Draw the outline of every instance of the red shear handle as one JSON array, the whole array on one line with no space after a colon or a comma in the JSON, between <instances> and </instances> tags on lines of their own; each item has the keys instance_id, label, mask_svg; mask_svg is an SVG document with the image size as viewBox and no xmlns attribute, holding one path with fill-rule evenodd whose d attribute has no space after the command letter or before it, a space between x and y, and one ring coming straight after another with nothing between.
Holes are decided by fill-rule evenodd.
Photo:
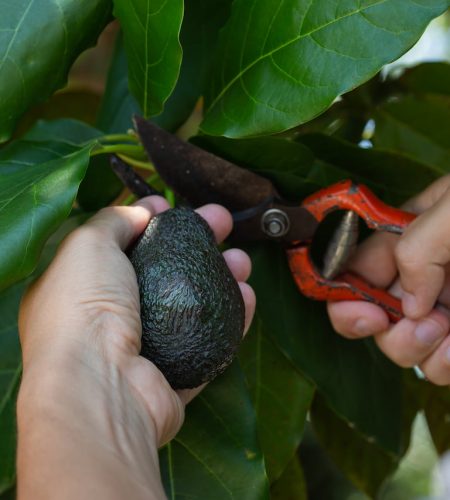
<instances>
[{"instance_id":1,"label":"red shear handle","mask_svg":"<svg viewBox=\"0 0 450 500\"><path fill-rule=\"evenodd\" d=\"M291 270L297 285L303 294L313 299L337 301L348 300L365 300L381 306L387 313L391 321L395 322L403 317L400 300L390 295L384 290L375 288L357 276L349 273L345 273L332 281L327 280L317 272L309 254L309 246L301 246L287 251L289 263ZM380 201L366 186L356 184L348 180L336 184L317 192L304 200L302 204L320 223L328 213L338 210L351 210L357 213L371 229L401 234L414 219L415 215L389 206Z\"/></svg>"},{"instance_id":2,"label":"red shear handle","mask_svg":"<svg viewBox=\"0 0 450 500\"><path fill-rule=\"evenodd\" d=\"M328 213L338 210L351 210L355 212L365 221L369 228L377 230L398 233L402 233L411 222L415 219L416 215L388 206L380 200L364 185L359 185L348 180L346 180L319 191L304 200L302 206L308 210L320 223Z\"/></svg>"},{"instance_id":3,"label":"red shear handle","mask_svg":"<svg viewBox=\"0 0 450 500\"><path fill-rule=\"evenodd\" d=\"M336 280L330 281L322 277L316 270L309 255L309 247L299 247L287 250L290 268L295 281L298 287L303 294L311 299L320 300L340 301L345 300L362 300L371 302L383 308L388 315L391 322L396 322L403 317L400 300L392 296L384 290L376 288L367 283L357 276L350 273L346 273L337 277Z\"/></svg>"}]
</instances>

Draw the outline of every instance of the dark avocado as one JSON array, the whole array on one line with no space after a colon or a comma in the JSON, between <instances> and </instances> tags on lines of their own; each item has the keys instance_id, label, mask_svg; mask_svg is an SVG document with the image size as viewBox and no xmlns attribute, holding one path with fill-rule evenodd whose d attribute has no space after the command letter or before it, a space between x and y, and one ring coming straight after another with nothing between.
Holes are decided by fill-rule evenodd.
<instances>
[{"instance_id":1,"label":"dark avocado","mask_svg":"<svg viewBox=\"0 0 450 500\"><path fill-rule=\"evenodd\" d=\"M153 362L163 373L174 389L192 388L211 380L223 371L231 362L242 337L244 326L244 303L238 286L216 245L213 233L204 219L191 209L174 208L155 216L130 252L129 257L136 271L140 294L142 329L142 344L141 355Z\"/></svg>"}]
</instances>

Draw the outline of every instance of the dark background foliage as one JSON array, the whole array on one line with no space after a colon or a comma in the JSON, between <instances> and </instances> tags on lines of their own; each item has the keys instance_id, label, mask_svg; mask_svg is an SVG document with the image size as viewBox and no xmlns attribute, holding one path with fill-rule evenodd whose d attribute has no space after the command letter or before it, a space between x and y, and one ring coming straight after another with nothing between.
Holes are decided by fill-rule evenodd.
<instances>
[{"instance_id":1,"label":"dark background foliage","mask_svg":"<svg viewBox=\"0 0 450 500\"><path fill-rule=\"evenodd\" d=\"M16 311L25 286L45 268L62 237L95 210L112 202L130 202L108 167L107 154L116 151L163 189L134 138L128 134L132 113L141 113L167 128L213 152L271 179L285 197L295 202L319 188L348 177L367 184L384 200L398 205L450 169L450 65L446 62L426 62L393 75L379 70L405 53L418 39L430 21L449 8L447 0L378 0L331 2L325 0L272 2L268 0L194 0L166 2L162 0L76 0L59 9L44 0L3 1L0 25L0 261L0 492L3 498L13 498L15 443L15 403L21 370ZM234 364L189 406L185 425L177 437L161 451L162 475L169 499L345 499L356 488L372 497L379 496L386 478L395 471L408 449L413 419L423 410L436 448L441 453L450 448L449 389L433 387L387 361L370 340L346 341L331 330L323 305L301 297L292 280L283 250L271 243L247 247L254 265L251 281L259 300L255 320ZM102 31L101 44L72 65L79 55L93 44ZM114 16L121 21L121 33L116 22L108 25Z\"/></svg>"}]
</instances>

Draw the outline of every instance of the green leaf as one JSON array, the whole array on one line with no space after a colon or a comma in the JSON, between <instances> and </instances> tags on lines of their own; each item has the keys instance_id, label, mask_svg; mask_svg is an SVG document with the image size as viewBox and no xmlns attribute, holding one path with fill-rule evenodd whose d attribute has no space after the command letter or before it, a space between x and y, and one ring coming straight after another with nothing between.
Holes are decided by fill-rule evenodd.
<instances>
[{"instance_id":1,"label":"green leaf","mask_svg":"<svg viewBox=\"0 0 450 500\"><path fill-rule=\"evenodd\" d=\"M326 405L322 398L316 396L311 411L311 419L313 427L318 438L335 463L356 486L374 498L379 488L384 481L396 468L399 462L399 456L388 452L351 426Z\"/></svg>"},{"instance_id":2,"label":"green leaf","mask_svg":"<svg viewBox=\"0 0 450 500\"><path fill-rule=\"evenodd\" d=\"M133 127L132 118L134 114L142 114L138 104L129 91L128 82L128 65L123 40L122 34L119 33L117 39L115 48L109 72L106 86L96 124L98 128L107 133L122 133Z\"/></svg>"},{"instance_id":3,"label":"green leaf","mask_svg":"<svg viewBox=\"0 0 450 500\"><path fill-rule=\"evenodd\" d=\"M336 167L315 161L313 152L303 145L285 138L275 137L256 138L239 140L216 137L200 136L193 138L192 142L236 164L249 169L272 180L283 196L296 201L324 186L343 179L347 175L345 171Z\"/></svg>"},{"instance_id":4,"label":"green leaf","mask_svg":"<svg viewBox=\"0 0 450 500\"><path fill-rule=\"evenodd\" d=\"M412 374L406 379L407 387L412 397L418 401L420 408L424 410L430 433L437 451L439 454L443 454L450 450L450 387L446 386L440 387L423 380L418 380L416 376Z\"/></svg>"},{"instance_id":5,"label":"green leaf","mask_svg":"<svg viewBox=\"0 0 450 500\"><path fill-rule=\"evenodd\" d=\"M238 363L234 362L226 372L212 383L188 405L185 422L181 430L172 442L164 448L160 454L161 473L169 500L181 499L248 500L269 500L268 484L261 452L258 445L256 434L256 418L250 400L243 375Z\"/></svg>"},{"instance_id":6,"label":"green leaf","mask_svg":"<svg viewBox=\"0 0 450 500\"><path fill-rule=\"evenodd\" d=\"M79 185L85 174L89 160L89 155L92 145L81 148L62 142L34 142L23 140L12 144L0 151L0 289L4 289L13 283L30 274L35 267L44 243L48 238L68 216L77 193Z\"/></svg>"},{"instance_id":7,"label":"green leaf","mask_svg":"<svg viewBox=\"0 0 450 500\"><path fill-rule=\"evenodd\" d=\"M307 484L308 500L368 500L366 496L360 492L358 492L351 482L345 477L320 444L312 429L311 423L305 428L305 435L298 454Z\"/></svg>"},{"instance_id":8,"label":"green leaf","mask_svg":"<svg viewBox=\"0 0 450 500\"><path fill-rule=\"evenodd\" d=\"M206 111L202 129L206 134L239 137L276 133L288 129L313 118L330 106L337 96L361 84L375 74L383 65L396 59L415 43L429 22L448 7L447 0L375 0L331 2L327 0L286 0L282 2L263 0L234 0L231 17L222 32L214 70L206 100Z\"/></svg>"},{"instance_id":9,"label":"green leaf","mask_svg":"<svg viewBox=\"0 0 450 500\"><path fill-rule=\"evenodd\" d=\"M16 420L15 416L17 391L19 386L21 373L21 357L17 326L17 319L19 304L25 285L20 283L0 293L0 314L2 321L0 332L0 493L4 492L13 486L15 479L16 432Z\"/></svg>"},{"instance_id":10,"label":"green leaf","mask_svg":"<svg viewBox=\"0 0 450 500\"><path fill-rule=\"evenodd\" d=\"M247 379L257 419L258 434L265 459L267 473L271 483L280 477L299 445L301 440L308 410L310 406L314 392L314 386L300 375L265 333L260 318L254 317L252 328L239 351L239 358Z\"/></svg>"},{"instance_id":11,"label":"green leaf","mask_svg":"<svg viewBox=\"0 0 450 500\"><path fill-rule=\"evenodd\" d=\"M114 0L114 14L119 18L124 35L124 40L128 63L129 87L142 109L145 117L158 114L162 111L164 103L174 88L179 74L182 57L182 49L178 39L183 15L183 0L154 0L150 2L146 0Z\"/></svg>"},{"instance_id":12,"label":"green leaf","mask_svg":"<svg viewBox=\"0 0 450 500\"><path fill-rule=\"evenodd\" d=\"M271 500L307 500L307 495L306 484L302 468L298 457L295 455L291 460L281 476L274 484L271 489Z\"/></svg>"},{"instance_id":13,"label":"green leaf","mask_svg":"<svg viewBox=\"0 0 450 500\"><path fill-rule=\"evenodd\" d=\"M323 304L305 299L298 290L289 269L284 251L273 244L260 245L247 248L253 263L253 271L250 282L256 291L258 314L271 338L294 365L316 384L317 388L336 413L388 451L398 455L403 453L406 443L402 427L402 371L387 360L369 340L346 340L333 331L327 317Z\"/></svg>"},{"instance_id":14,"label":"green leaf","mask_svg":"<svg viewBox=\"0 0 450 500\"><path fill-rule=\"evenodd\" d=\"M109 166L109 158L105 155L90 157L89 165L85 175L79 187L77 196L77 200L81 208L87 211L95 211L105 206L117 197L123 188L122 184ZM97 129L77 120L67 119L60 119L51 121L40 121L25 135L24 139L44 142L49 141L57 141L61 143L76 146L81 146L101 136L102 132Z\"/></svg>"},{"instance_id":15,"label":"green leaf","mask_svg":"<svg viewBox=\"0 0 450 500\"><path fill-rule=\"evenodd\" d=\"M450 62L427 62L413 67L406 70L403 74L397 81L401 87L417 94L425 94L427 93L445 95L450 97Z\"/></svg>"},{"instance_id":16,"label":"green leaf","mask_svg":"<svg viewBox=\"0 0 450 500\"><path fill-rule=\"evenodd\" d=\"M163 113L155 118L155 122L162 127L169 130L175 130L185 122L192 112L198 99L203 93L209 81L210 67L213 60L219 30L229 17L232 0L191 0L185 3L185 12L181 30L180 39L183 50L183 60L181 66L180 75L175 88L172 94L166 103Z\"/></svg>"},{"instance_id":17,"label":"green leaf","mask_svg":"<svg viewBox=\"0 0 450 500\"><path fill-rule=\"evenodd\" d=\"M343 140L323 134L307 134L299 137L298 141L309 148L320 160L331 164L346 171L346 175L358 182L365 183L387 202L398 204L415 195L438 177L436 171L425 164L421 163L406 155L396 152L374 148L362 148Z\"/></svg>"},{"instance_id":18,"label":"green leaf","mask_svg":"<svg viewBox=\"0 0 450 500\"><path fill-rule=\"evenodd\" d=\"M49 2L45 0L16 0L2 3L0 22L0 94L0 143L9 138L17 120L32 104L44 100L65 83L68 71L77 56L88 47L93 45L110 17L110 0L82 0L75 2Z\"/></svg>"},{"instance_id":19,"label":"green leaf","mask_svg":"<svg viewBox=\"0 0 450 500\"><path fill-rule=\"evenodd\" d=\"M375 131L372 141L375 146L380 148L399 152L425 164L438 175L442 175L450 171L450 142L448 138L448 131L450 127L450 98L443 96L431 96L419 98L409 96L398 101L387 103L379 108L374 115L375 123Z\"/></svg>"},{"instance_id":20,"label":"green leaf","mask_svg":"<svg viewBox=\"0 0 450 500\"><path fill-rule=\"evenodd\" d=\"M40 142L55 141L74 146L81 146L88 142L101 136L102 134L99 130L80 121L71 119L59 119L50 121L42 120L38 121L25 135L22 139L28 141L36 141Z\"/></svg>"}]
</instances>

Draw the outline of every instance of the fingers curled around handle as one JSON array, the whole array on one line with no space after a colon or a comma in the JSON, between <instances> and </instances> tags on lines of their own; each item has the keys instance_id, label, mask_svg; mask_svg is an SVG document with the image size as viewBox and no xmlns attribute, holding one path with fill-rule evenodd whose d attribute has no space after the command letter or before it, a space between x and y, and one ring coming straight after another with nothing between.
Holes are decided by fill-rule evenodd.
<instances>
[{"instance_id":1,"label":"fingers curled around handle","mask_svg":"<svg viewBox=\"0 0 450 500\"><path fill-rule=\"evenodd\" d=\"M398 242L394 250L394 255L399 272L401 284L403 290L402 303L403 312L408 318L416 320L425 316L431 312L445 283L447 265L450 261L450 224L448 223L450 214L450 191L447 190L439 201L416 219L407 229Z\"/></svg>"}]
</instances>

